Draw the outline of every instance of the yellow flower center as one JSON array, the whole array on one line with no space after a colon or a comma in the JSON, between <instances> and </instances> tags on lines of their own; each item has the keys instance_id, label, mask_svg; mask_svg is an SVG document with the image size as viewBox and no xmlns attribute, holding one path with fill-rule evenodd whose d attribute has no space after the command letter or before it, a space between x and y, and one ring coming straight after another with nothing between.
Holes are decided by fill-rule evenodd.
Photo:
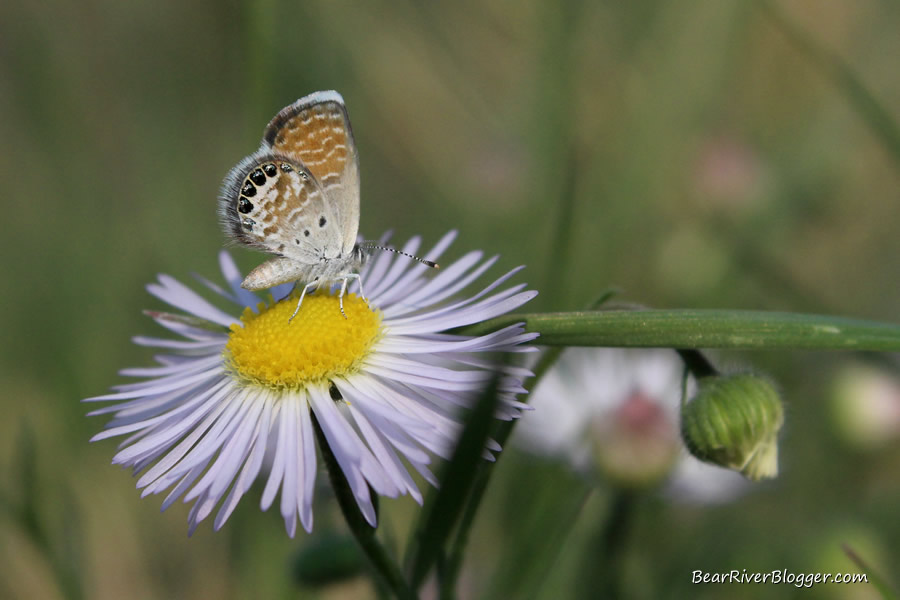
<instances>
[{"instance_id":1,"label":"yellow flower center","mask_svg":"<svg viewBox=\"0 0 900 600\"><path fill-rule=\"evenodd\" d=\"M381 313L368 307L366 302L354 294L345 295L343 304L347 319L341 314L338 297L327 293L304 297L302 305L293 320L289 320L296 307L297 297L293 295L277 303L259 303L258 314L248 307L241 316L241 324L232 324L224 353L226 362L240 379L249 384L281 389L300 389L311 383L324 382L334 377L355 372L380 335Z\"/></svg>"}]
</instances>

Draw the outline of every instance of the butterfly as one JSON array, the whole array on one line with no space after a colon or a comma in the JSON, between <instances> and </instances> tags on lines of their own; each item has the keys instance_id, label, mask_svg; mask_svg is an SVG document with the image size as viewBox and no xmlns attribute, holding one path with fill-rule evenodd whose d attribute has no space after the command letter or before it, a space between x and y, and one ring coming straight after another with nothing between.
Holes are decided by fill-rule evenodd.
<instances>
[{"instance_id":1,"label":"butterfly","mask_svg":"<svg viewBox=\"0 0 900 600\"><path fill-rule=\"evenodd\" d=\"M233 242L276 255L251 271L242 282L242 288L254 291L289 282L305 283L291 320L297 315L306 292L319 286L341 282L340 309L343 315L343 297L350 279L360 279L359 271L368 257L367 249L357 243L360 208L360 188L358 156L344 100L337 91L319 91L306 96L281 110L266 127L260 148L239 162L226 176L219 196L218 209L221 226Z\"/></svg>"}]
</instances>

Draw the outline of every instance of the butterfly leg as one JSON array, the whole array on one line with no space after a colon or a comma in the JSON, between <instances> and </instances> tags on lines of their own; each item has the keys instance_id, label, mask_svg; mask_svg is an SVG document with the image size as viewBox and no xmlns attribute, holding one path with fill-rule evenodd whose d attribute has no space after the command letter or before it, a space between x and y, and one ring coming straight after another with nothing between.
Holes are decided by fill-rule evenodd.
<instances>
[{"instance_id":1,"label":"butterfly leg","mask_svg":"<svg viewBox=\"0 0 900 600\"><path fill-rule=\"evenodd\" d=\"M347 286L349 277L345 277L342 281L342 284L339 295L339 301L340 311L346 320L347 317L344 311L343 304L343 298L346 291Z\"/></svg>"},{"instance_id":2,"label":"butterfly leg","mask_svg":"<svg viewBox=\"0 0 900 600\"><path fill-rule=\"evenodd\" d=\"M361 278L360 274L356 273L352 273L347 277L356 279L358 283L359 287L359 294L362 299L368 304L368 301L364 294L362 284Z\"/></svg>"},{"instance_id":3,"label":"butterfly leg","mask_svg":"<svg viewBox=\"0 0 900 600\"><path fill-rule=\"evenodd\" d=\"M316 286L319 280L315 280L308 283L304 286L299 299L296 307L293 313L289 319L289 324L297 314L302 304L302 302L306 294L309 289Z\"/></svg>"}]
</instances>

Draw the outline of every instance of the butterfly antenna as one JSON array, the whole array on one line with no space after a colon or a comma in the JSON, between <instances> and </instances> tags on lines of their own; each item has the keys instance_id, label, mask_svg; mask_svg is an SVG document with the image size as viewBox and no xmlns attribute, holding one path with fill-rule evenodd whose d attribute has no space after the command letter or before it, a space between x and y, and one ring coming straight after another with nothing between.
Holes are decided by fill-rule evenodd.
<instances>
[{"instance_id":1,"label":"butterfly antenna","mask_svg":"<svg viewBox=\"0 0 900 600\"><path fill-rule=\"evenodd\" d=\"M364 248L376 249L391 252L405 256L432 268L439 269L440 267L438 263L429 260L423 259L417 256L390 247L386 247L374 244L362 244Z\"/></svg>"}]
</instances>

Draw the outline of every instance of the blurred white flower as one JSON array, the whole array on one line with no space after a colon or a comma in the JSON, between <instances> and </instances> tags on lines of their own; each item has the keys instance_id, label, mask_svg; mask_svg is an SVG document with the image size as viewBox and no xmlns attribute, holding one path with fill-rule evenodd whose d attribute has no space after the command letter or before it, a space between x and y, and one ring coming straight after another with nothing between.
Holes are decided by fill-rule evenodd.
<instances>
[{"instance_id":1,"label":"blurred white flower","mask_svg":"<svg viewBox=\"0 0 900 600\"><path fill-rule=\"evenodd\" d=\"M844 367L836 375L832 385L831 402L832 419L838 434L847 442L857 447L868 449L873 449L900 438L900 379L896 375L875 367L858 364Z\"/></svg>"},{"instance_id":2,"label":"blurred white flower","mask_svg":"<svg viewBox=\"0 0 900 600\"><path fill-rule=\"evenodd\" d=\"M681 441L679 420L683 363L673 350L656 349L567 348L532 393L529 401L535 410L523 417L516 430L514 440L518 447L534 453L563 460L578 472L610 479L623 486L640 487L661 483L667 496L685 502L713 503L730 501L742 493L748 484L738 473L701 462L687 453ZM693 391L694 383L691 379L688 392Z\"/></svg>"}]
</instances>

